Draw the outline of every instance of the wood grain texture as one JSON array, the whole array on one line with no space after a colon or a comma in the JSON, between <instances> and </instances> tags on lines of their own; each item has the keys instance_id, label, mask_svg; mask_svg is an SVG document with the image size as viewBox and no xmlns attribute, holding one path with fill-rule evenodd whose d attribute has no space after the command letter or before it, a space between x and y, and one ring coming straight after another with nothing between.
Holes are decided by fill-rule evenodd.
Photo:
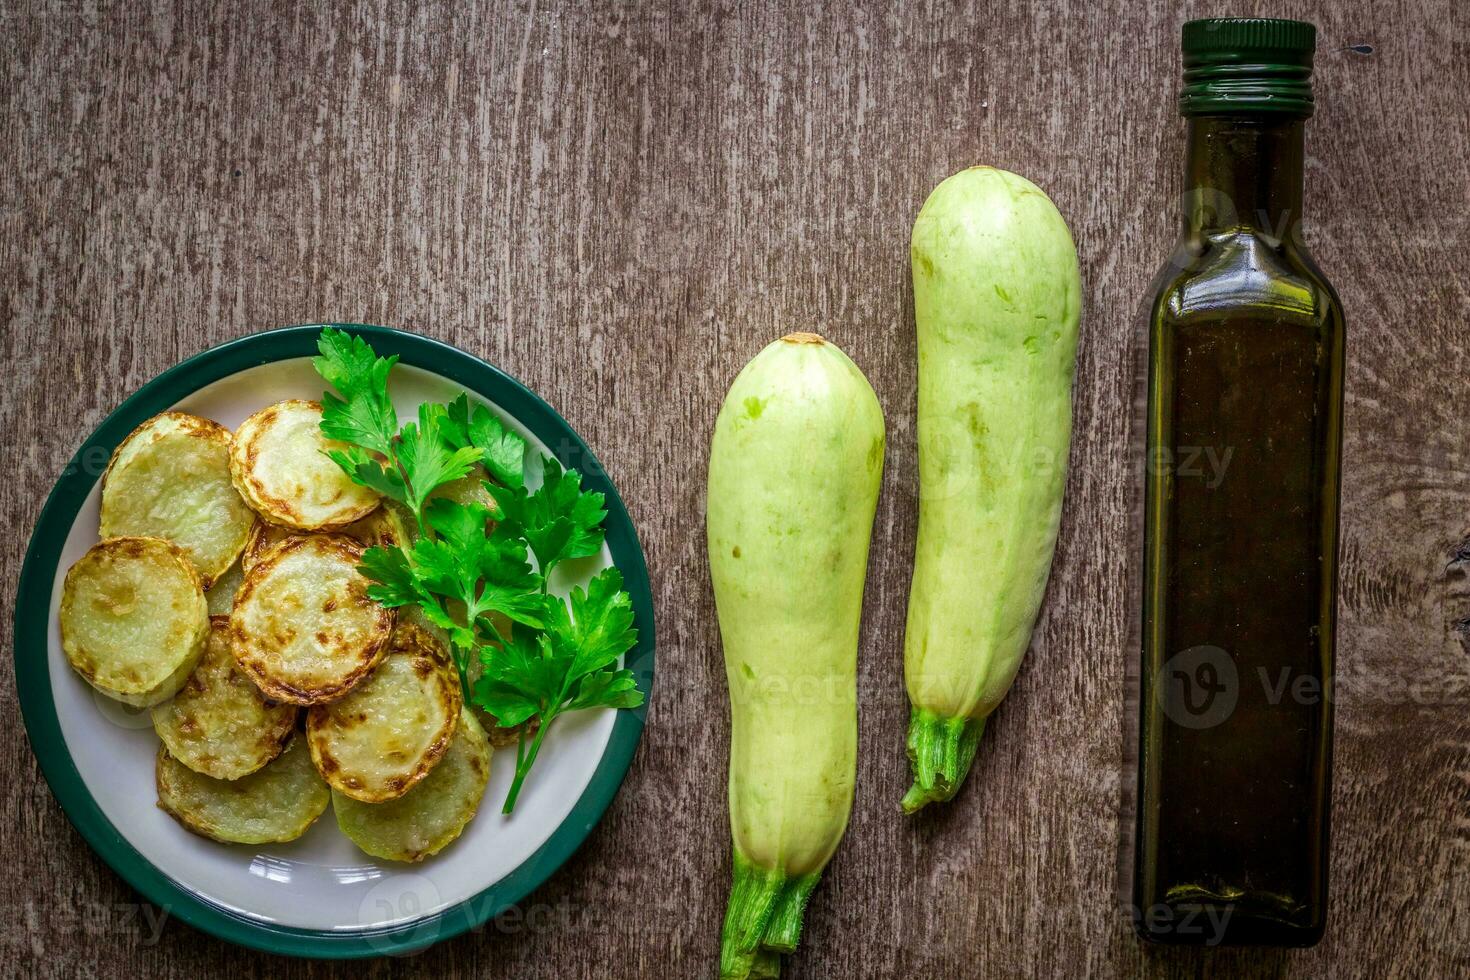
<instances>
[{"instance_id":1,"label":"wood grain texture","mask_svg":"<svg viewBox=\"0 0 1470 980\"><path fill-rule=\"evenodd\" d=\"M179 359L234 336L280 324L324 320L390 323L457 343L521 378L563 412L605 462L641 531L654 581L661 676L630 779L586 847L531 900L557 910L551 928L507 920L405 960L333 967L245 953L170 921L153 942L153 916L70 828L40 776L20 725L9 659L3 670L0 958L34 974L182 976L694 977L712 974L728 872L724 763L728 733L720 652L703 550L703 470L716 407L735 371L767 341L793 328L821 331L867 371L887 410L891 448L876 527L861 662L861 768L851 832L814 899L790 978L1097 976L1444 976L1470 968L1470 582L1456 555L1470 533L1466 250L1470 250L1470 13L1460 0L1170 4L1116 0L795 4L665 0L642 3L84 3L59 0L0 8L0 315L2 327L0 628L9 637L18 566L45 493L78 443L122 397ZM1175 231L1183 129L1175 114L1178 25L1189 16L1224 13L1299 14L1319 23L1319 111L1309 130L1308 237L1345 302L1350 329L1332 918L1325 943L1308 952L1160 952L1136 942L1116 901L1128 604L1128 404L1141 301ZM1055 573L1031 653L958 801L910 821L896 807L906 785L901 641L915 529L914 342L907 265L908 228L928 191L947 174L979 161L1019 171L1049 190L1076 233L1086 290L1072 469Z\"/></svg>"}]
</instances>

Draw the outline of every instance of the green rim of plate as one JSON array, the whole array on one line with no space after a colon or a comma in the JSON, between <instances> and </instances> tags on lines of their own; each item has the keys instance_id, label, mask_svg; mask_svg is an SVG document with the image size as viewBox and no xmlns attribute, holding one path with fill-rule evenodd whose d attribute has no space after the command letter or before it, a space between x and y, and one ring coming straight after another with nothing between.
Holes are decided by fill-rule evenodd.
<instances>
[{"instance_id":1,"label":"green rim of plate","mask_svg":"<svg viewBox=\"0 0 1470 980\"><path fill-rule=\"evenodd\" d=\"M195 927L227 941L277 954L322 958L347 958L407 954L481 926L525 898L571 857L599 821L625 777L643 729L654 674L654 622L647 568L635 531L617 491L585 443L554 409L514 378L468 353L429 338L380 326L354 324L308 324L254 334L211 348L162 373L128 398L99 425L67 465L44 505L26 555L18 587L14 642L16 685L29 740L46 779L68 818L103 860L151 902ZM142 856L104 816L76 769L58 724L48 665L49 614L53 584L65 538L113 450L137 425L205 386L246 369L277 361L315 355L319 330L330 325L366 338L380 355L398 354L402 363L432 372L495 404L534 433L562 463L580 470L586 487L606 495L606 541L632 600L640 641L625 659L646 699L642 708L620 711L595 774L568 816L537 851L509 874L471 898L432 915L373 930L335 931L302 929L270 924L221 906L169 878Z\"/></svg>"}]
</instances>

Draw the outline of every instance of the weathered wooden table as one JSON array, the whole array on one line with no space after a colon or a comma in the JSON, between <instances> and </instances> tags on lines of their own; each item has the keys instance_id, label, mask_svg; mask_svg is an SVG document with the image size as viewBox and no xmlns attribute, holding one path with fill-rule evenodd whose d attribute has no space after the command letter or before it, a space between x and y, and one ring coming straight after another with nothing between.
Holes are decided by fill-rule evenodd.
<instances>
[{"instance_id":1,"label":"weathered wooden table","mask_svg":"<svg viewBox=\"0 0 1470 980\"><path fill-rule=\"evenodd\" d=\"M525 379L583 432L620 486L647 548L657 603L661 669L646 736L623 791L586 847L531 900L559 910L542 929L509 918L405 961L335 968L252 955L155 916L71 830L32 761L9 677L3 698L0 959L28 972L68 975L635 977L711 975L728 874L724 772L728 719L702 530L703 471L714 413L733 372L765 342L791 329L818 330L848 350L873 380L887 412L891 449L876 528L861 663L862 759L852 828L810 910L804 948L788 971L798 978L1105 975L1445 975L1470 968L1470 666L1464 643L1470 583L1457 560L1470 529L1466 250L1470 247L1470 10L1460 1L1239 4L1233 12L1300 14L1319 23L1318 112L1309 132L1309 240L1343 297L1350 324L1332 917L1327 940L1309 952L1155 952L1136 942L1116 899L1127 616L1127 404L1139 306L1175 232L1183 128L1175 113L1178 27L1186 16L1232 12L1217 3L788 3L104 4L61 1L0 10L0 288L3 334L0 626L8 637L20 558L46 491L81 438L127 393L179 359L238 334L305 320L389 323L449 340ZM1071 223L1083 261L1086 298L1066 517L1044 616L1017 686L991 725L968 788L953 805L911 821L895 805L907 783L900 649L915 525L914 348L906 236L927 190L949 173L978 161L1017 170L1047 188Z\"/></svg>"}]
</instances>

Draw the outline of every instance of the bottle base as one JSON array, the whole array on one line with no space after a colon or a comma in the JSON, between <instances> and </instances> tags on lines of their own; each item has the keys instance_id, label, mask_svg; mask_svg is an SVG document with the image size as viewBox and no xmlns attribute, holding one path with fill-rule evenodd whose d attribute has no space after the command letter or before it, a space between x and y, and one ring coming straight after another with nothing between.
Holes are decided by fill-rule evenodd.
<instances>
[{"instance_id":1,"label":"bottle base","mask_svg":"<svg viewBox=\"0 0 1470 980\"><path fill-rule=\"evenodd\" d=\"M1290 948L1306 948L1318 944L1325 931L1325 921L1320 917L1313 923L1301 924L1263 915L1232 905L1198 904L1159 904L1143 910L1133 909L1133 925L1138 936L1149 943L1172 946L1244 946Z\"/></svg>"}]
</instances>

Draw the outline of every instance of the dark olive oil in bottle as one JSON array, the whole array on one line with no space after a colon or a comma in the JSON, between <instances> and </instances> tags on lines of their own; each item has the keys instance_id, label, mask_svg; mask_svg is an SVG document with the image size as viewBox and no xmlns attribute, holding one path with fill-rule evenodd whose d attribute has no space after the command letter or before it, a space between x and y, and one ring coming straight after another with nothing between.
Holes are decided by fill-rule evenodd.
<instances>
[{"instance_id":1,"label":"dark olive oil in bottle","mask_svg":"<svg viewBox=\"0 0 1470 980\"><path fill-rule=\"evenodd\" d=\"M1338 297L1309 257L1301 238L1304 126L1313 109L1310 75L1316 30L1309 24L1258 18L1193 21L1183 28L1185 83L1179 106L1188 124L1184 231L1173 257L1159 277L1149 327L1138 806L1133 899L1136 928L1145 939L1182 944L1311 945L1323 935L1327 906L1333 672L1344 328Z\"/></svg>"}]
</instances>

